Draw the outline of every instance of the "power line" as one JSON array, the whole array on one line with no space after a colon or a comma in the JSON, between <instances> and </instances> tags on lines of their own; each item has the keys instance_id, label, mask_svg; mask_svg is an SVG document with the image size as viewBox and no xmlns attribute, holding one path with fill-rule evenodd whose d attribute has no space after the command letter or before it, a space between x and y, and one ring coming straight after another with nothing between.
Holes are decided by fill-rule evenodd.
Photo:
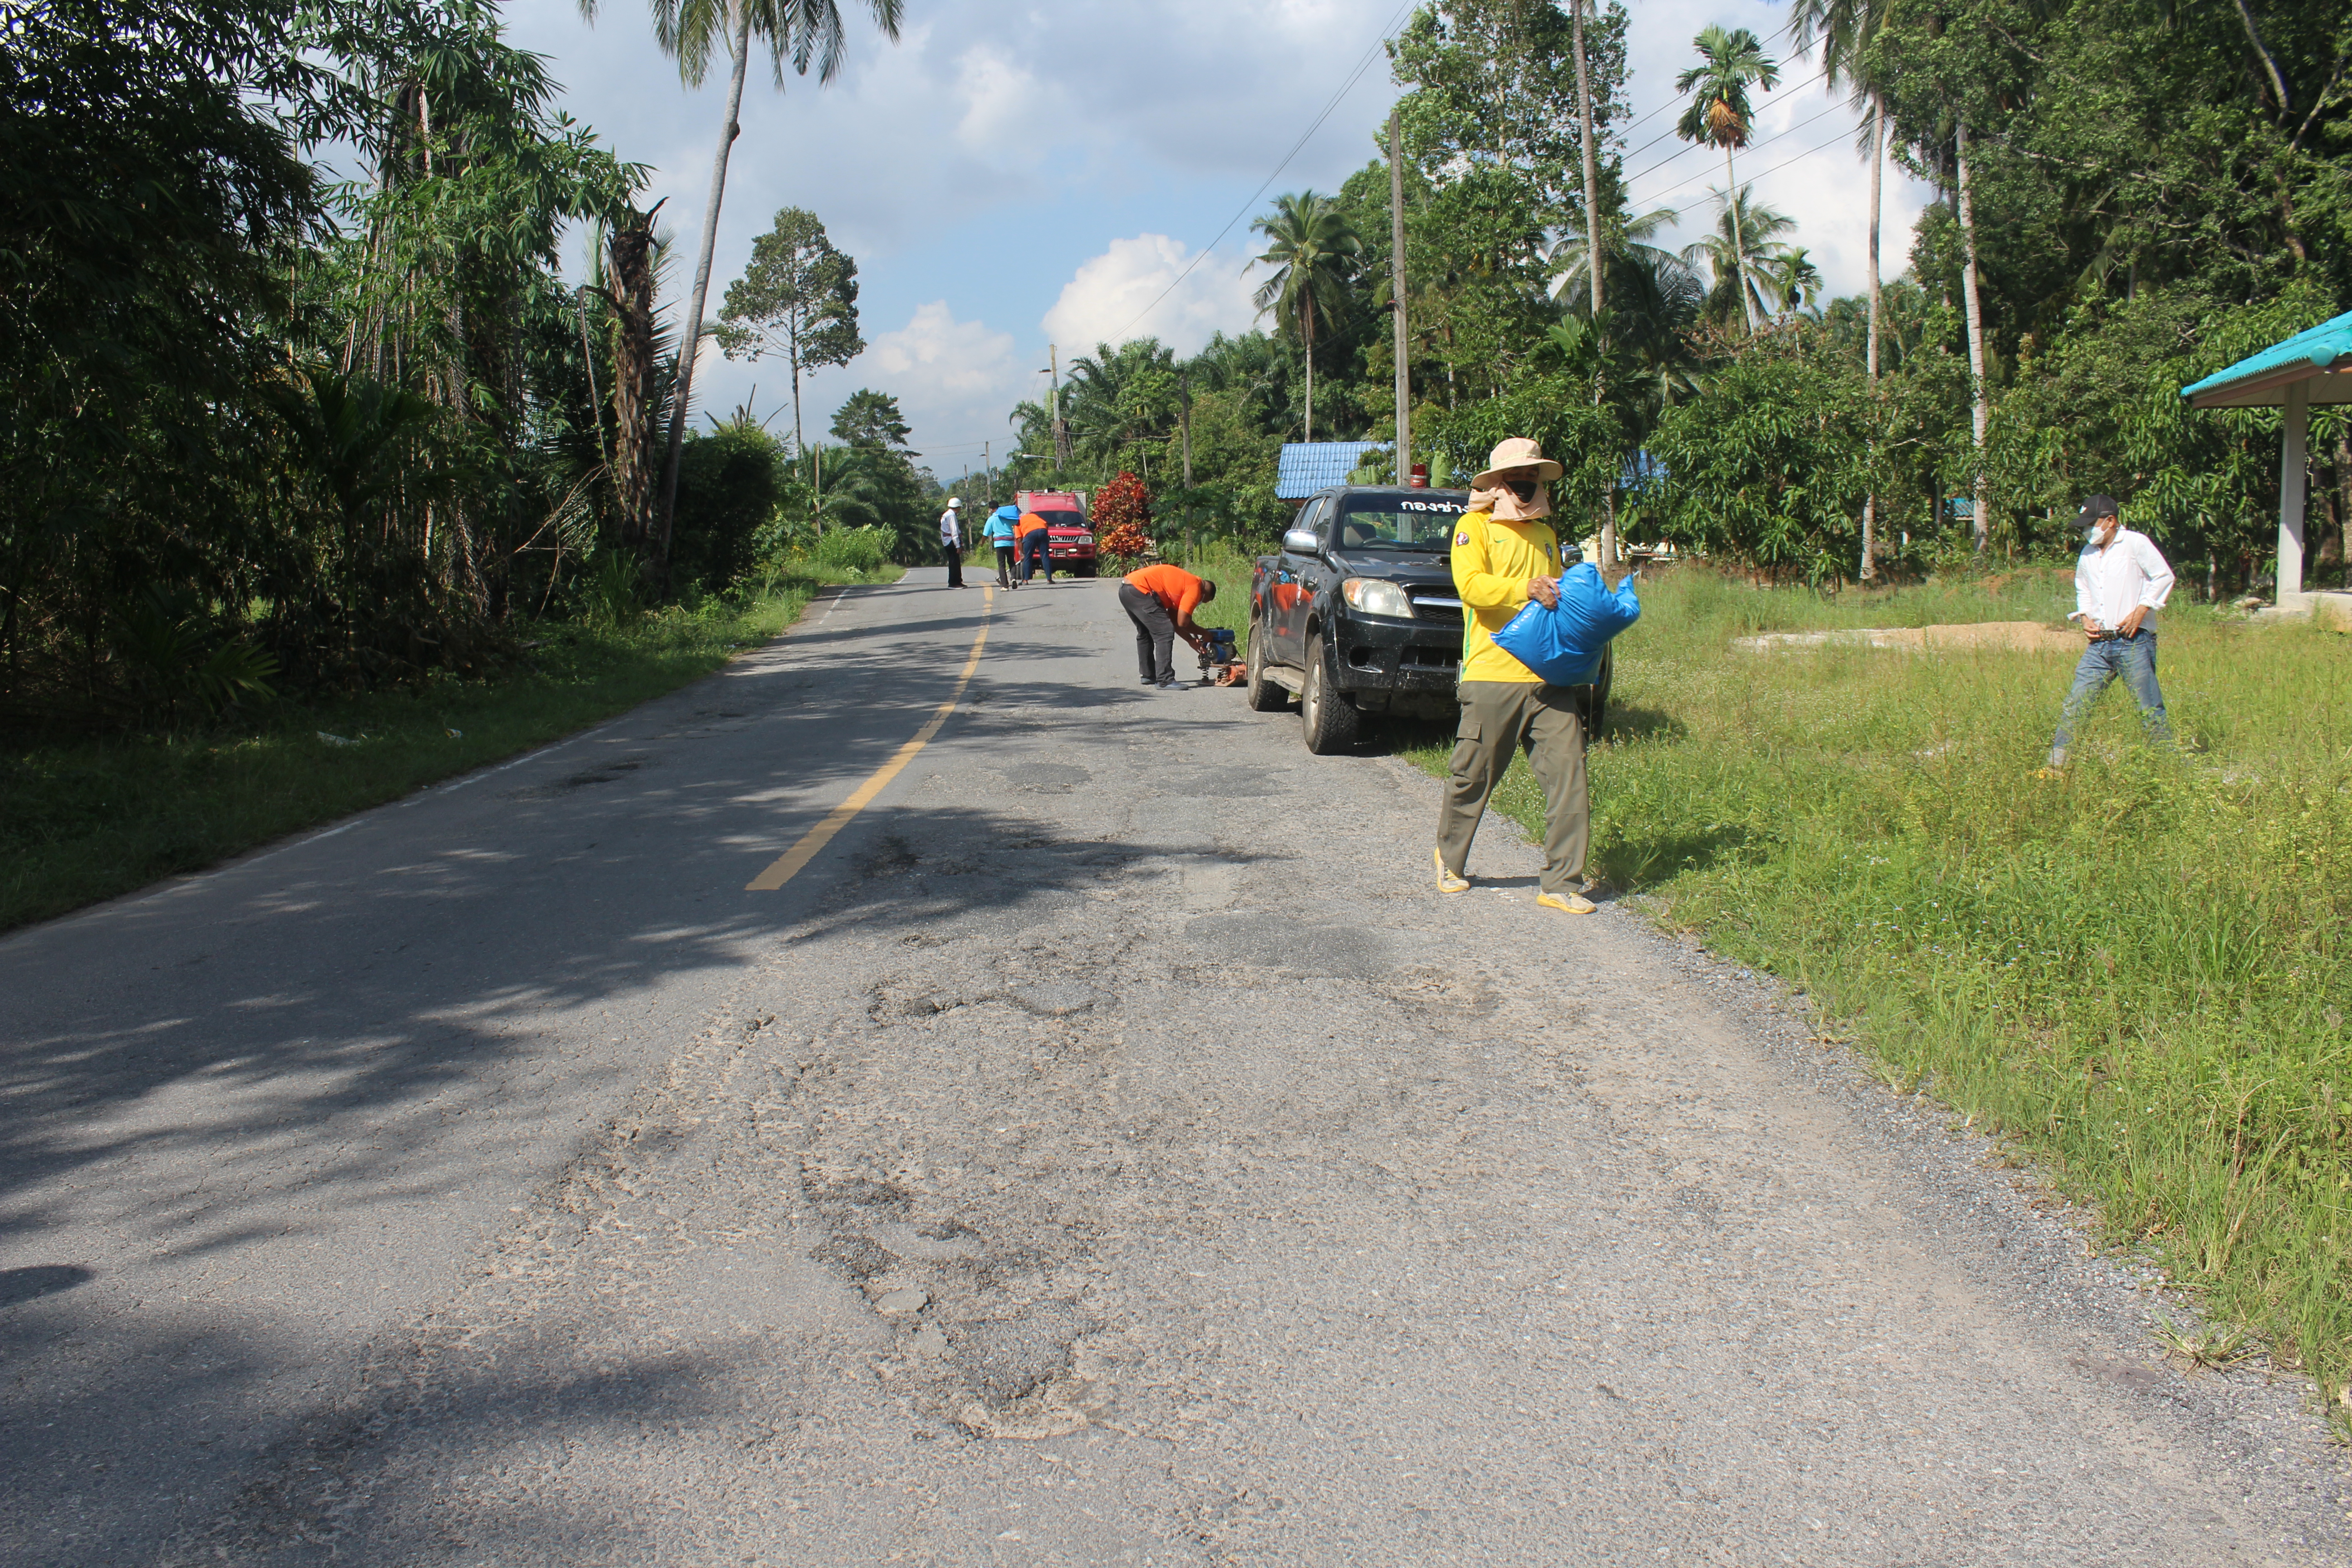
<instances>
[{"instance_id":1,"label":"power line","mask_svg":"<svg viewBox=\"0 0 2352 1568\"><path fill-rule=\"evenodd\" d=\"M1844 141L1850 133L1842 130L1837 135L1765 170L1750 174L1743 184L1751 184L1759 179L1790 166L1795 163ZM1658 197L1669 195L1699 179L1709 177L1709 173L1695 175L1657 194Z\"/></svg>"},{"instance_id":2,"label":"power line","mask_svg":"<svg viewBox=\"0 0 2352 1568\"><path fill-rule=\"evenodd\" d=\"M1171 293L1254 205L1362 77L1402 18L1422 0L1405 0L1337 91L1262 183L1205 247L1201 249L1169 285L1120 330L1116 340L1124 340L1129 331Z\"/></svg>"},{"instance_id":3,"label":"power line","mask_svg":"<svg viewBox=\"0 0 2352 1568\"><path fill-rule=\"evenodd\" d=\"M1850 106L1833 101L1829 107L1813 116L1743 150L1759 151L1787 138ZM1637 174L1622 177L1629 193L1633 182L1665 167L1689 152L1699 151L1712 144L1705 142L1693 142L1683 151L1666 159L1663 159Z\"/></svg>"}]
</instances>

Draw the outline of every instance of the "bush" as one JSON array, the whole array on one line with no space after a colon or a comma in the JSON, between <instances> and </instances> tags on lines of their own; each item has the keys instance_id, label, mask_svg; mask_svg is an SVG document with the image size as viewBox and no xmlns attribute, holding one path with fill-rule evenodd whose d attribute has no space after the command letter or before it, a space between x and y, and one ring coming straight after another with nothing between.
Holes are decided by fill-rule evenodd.
<instances>
[{"instance_id":1,"label":"bush","mask_svg":"<svg viewBox=\"0 0 2352 1568\"><path fill-rule=\"evenodd\" d=\"M820 537L814 553L817 563L837 569L863 573L877 572L887 563L893 541L891 531L879 527L840 529Z\"/></svg>"}]
</instances>

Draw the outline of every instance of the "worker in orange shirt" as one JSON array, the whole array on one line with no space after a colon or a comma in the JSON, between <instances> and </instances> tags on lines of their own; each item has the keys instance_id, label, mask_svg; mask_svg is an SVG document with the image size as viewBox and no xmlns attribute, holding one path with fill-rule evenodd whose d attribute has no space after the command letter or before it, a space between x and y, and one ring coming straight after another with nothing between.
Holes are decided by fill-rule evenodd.
<instances>
[{"instance_id":1,"label":"worker in orange shirt","mask_svg":"<svg viewBox=\"0 0 2352 1568\"><path fill-rule=\"evenodd\" d=\"M1016 544L1020 563L1020 580L1025 584L1036 571L1043 570L1047 585L1052 585L1052 572L1049 551L1049 524L1040 514L1032 511L1022 513L1016 525Z\"/></svg>"},{"instance_id":2,"label":"worker in orange shirt","mask_svg":"<svg viewBox=\"0 0 2352 1568\"><path fill-rule=\"evenodd\" d=\"M1172 666L1172 644L1179 635L1197 649L1206 642L1206 632L1193 622L1196 608L1213 600L1217 584L1165 563L1141 568L1125 576L1118 591L1120 603L1136 626L1139 665L1143 685L1170 690L1177 686Z\"/></svg>"}]
</instances>

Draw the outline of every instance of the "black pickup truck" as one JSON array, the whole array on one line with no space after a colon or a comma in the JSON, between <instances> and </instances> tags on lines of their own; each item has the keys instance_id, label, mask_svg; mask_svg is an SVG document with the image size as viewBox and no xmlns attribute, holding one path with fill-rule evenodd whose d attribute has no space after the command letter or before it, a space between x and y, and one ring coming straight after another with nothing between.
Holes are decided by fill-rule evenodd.
<instances>
[{"instance_id":1,"label":"black pickup truck","mask_svg":"<svg viewBox=\"0 0 2352 1568\"><path fill-rule=\"evenodd\" d=\"M1299 696L1306 745L1318 755L1346 749L1359 739L1364 714L1448 720L1457 712L1455 691L1463 643L1464 609L1451 578L1450 553L1454 525L1468 505L1465 491L1333 486L1305 501L1278 553L1257 558L1251 591L1247 695L1251 709L1273 712ZM1588 735L1598 729L1612 673L1605 654L1594 685L1580 689Z\"/></svg>"}]
</instances>

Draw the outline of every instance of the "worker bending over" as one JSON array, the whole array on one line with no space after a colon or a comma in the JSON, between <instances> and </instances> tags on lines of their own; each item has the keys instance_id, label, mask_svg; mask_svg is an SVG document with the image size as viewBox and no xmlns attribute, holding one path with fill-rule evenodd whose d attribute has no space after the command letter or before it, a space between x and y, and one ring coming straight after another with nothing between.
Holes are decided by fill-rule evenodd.
<instances>
[{"instance_id":1,"label":"worker bending over","mask_svg":"<svg viewBox=\"0 0 2352 1568\"><path fill-rule=\"evenodd\" d=\"M1141 684L1164 689L1176 688L1172 658L1172 643L1179 635L1199 650L1207 640L1206 632L1192 620L1197 607L1214 599L1217 584L1169 564L1157 564L1130 573L1123 579L1118 592L1120 603L1137 627L1137 648Z\"/></svg>"},{"instance_id":2,"label":"worker bending over","mask_svg":"<svg viewBox=\"0 0 2352 1568\"><path fill-rule=\"evenodd\" d=\"M1450 557L1454 584L1470 616L1457 690L1461 716L1443 795L1435 853L1437 886L1443 893L1467 890L1466 858L1478 823L1514 752L1524 747L1545 796L1544 864L1537 902L1549 909L1583 915L1596 908L1582 893L1589 814L1581 712L1573 689L1550 686L1492 638L1531 599L1549 607L1557 604L1560 552L1552 525L1549 482L1563 471L1532 439L1512 437L1494 447L1488 469L1475 477L1470 509L1457 521Z\"/></svg>"},{"instance_id":3,"label":"worker bending over","mask_svg":"<svg viewBox=\"0 0 2352 1568\"><path fill-rule=\"evenodd\" d=\"M1038 570L1044 572L1047 585L1052 585L1052 572L1049 551L1049 525L1046 520L1034 511L1020 514L1016 526L1018 542L1021 558L1020 579L1025 584Z\"/></svg>"}]
</instances>

